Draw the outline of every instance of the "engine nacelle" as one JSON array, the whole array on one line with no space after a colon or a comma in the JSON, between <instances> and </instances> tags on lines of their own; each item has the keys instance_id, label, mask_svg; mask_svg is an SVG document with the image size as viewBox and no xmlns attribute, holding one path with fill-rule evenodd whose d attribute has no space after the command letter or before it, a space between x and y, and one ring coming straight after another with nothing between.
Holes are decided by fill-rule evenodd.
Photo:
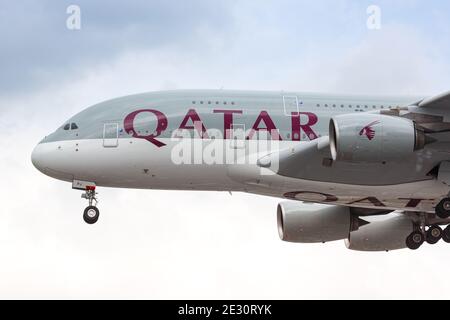
<instances>
[{"instance_id":1,"label":"engine nacelle","mask_svg":"<svg viewBox=\"0 0 450 320\"><path fill-rule=\"evenodd\" d=\"M348 207L318 205L304 204L300 205L294 202L283 202L278 205L277 214L277 220L279 235L282 241L298 243L319 243L345 239L348 238L350 231L358 229L358 219L352 216Z\"/></svg>"},{"instance_id":2,"label":"engine nacelle","mask_svg":"<svg viewBox=\"0 0 450 320\"><path fill-rule=\"evenodd\" d=\"M345 241L346 247L349 249L359 251L387 251L407 248L406 247L406 238L413 232L414 228L412 220L406 216L400 215L380 221L376 221L362 227L358 230L350 233L349 237Z\"/></svg>"},{"instance_id":3,"label":"engine nacelle","mask_svg":"<svg viewBox=\"0 0 450 320\"><path fill-rule=\"evenodd\" d=\"M377 114L349 114L333 117L330 121L330 146L332 157L334 161L366 162L384 162L396 160L409 156L414 152L418 150L423 149L426 143L426 137L424 132L417 128L416 124L411 120L392 116Z\"/></svg>"}]
</instances>

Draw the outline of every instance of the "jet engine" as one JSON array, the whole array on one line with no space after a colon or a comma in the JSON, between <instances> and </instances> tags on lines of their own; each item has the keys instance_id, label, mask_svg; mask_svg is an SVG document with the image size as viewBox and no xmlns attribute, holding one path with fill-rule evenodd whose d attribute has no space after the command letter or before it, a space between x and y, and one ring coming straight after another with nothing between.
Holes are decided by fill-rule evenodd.
<instances>
[{"instance_id":1,"label":"jet engine","mask_svg":"<svg viewBox=\"0 0 450 320\"><path fill-rule=\"evenodd\" d=\"M406 216L401 215L393 217L380 221L376 221L362 227L358 230L350 233L349 237L345 241L346 247L349 249L359 251L387 251L407 248L406 247L406 238L412 233L414 228L412 220Z\"/></svg>"},{"instance_id":2,"label":"jet engine","mask_svg":"<svg viewBox=\"0 0 450 320\"><path fill-rule=\"evenodd\" d=\"M424 132L412 120L392 116L377 114L348 114L333 117L330 121L329 129L330 145L332 157L334 161L366 162L384 162L396 160L409 156L415 151L423 149L426 143L431 142Z\"/></svg>"},{"instance_id":3,"label":"jet engine","mask_svg":"<svg viewBox=\"0 0 450 320\"><path fill-rule=\"evenodd\" d=\"M300 205L294 202L283 202L278 205L277 214L277 220L279 235L282 241L298 243L318 243L346 239L348 238L350 232L357 230L359 226L368 223L352 215L348 207L305 204Z\"/></svg>"}]
</instances>

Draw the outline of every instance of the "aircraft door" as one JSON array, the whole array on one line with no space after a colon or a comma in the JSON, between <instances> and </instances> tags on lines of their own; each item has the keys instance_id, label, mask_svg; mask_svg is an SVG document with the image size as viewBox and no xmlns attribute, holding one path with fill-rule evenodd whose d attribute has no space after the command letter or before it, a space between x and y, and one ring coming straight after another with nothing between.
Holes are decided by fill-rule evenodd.
<instances>
[{"instance_id":1,"label":"aircraft door","mask_svg":"<svg viewBox=\"0 0 450 320\"><path fill-rule=\"evenodd\" d=\"M298 97L296 96L283 96L283 101L284 115L290 117L294 112L297 113L299 112L298 105Z\"/></svg>"},{"instance_id":2,"label":"aircraft door","mask_svg":"<svg viewBox=\"0 0 450 320\"><path fill-rule=\"evenodd\" d=\"M291 117L292 113L299 113L299 104L298 97L296 96L283 96L283 101L284 115Z\"/></svg>"},{"instance_id":3,"label":"aircraft door","mask_svg":"<svg viewBox=\"0 0 450 320\"><path fill-rule=\"evenodd\" d=\"M118 123L106 123L104 124L103 137L103 146L107 148L113 148L118 146Z\"/></svg>"}]
</instances>

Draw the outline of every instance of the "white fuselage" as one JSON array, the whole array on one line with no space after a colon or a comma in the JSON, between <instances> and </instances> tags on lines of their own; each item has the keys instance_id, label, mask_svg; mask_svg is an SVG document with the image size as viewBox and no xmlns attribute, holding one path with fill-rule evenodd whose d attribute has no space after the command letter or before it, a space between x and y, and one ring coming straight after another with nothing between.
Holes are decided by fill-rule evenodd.
<instances>
[{"instance_id":1,"label":"white fuselage","mask_svg":"<svg viewBox=\"0 0 450 320\"><path fill-rule=\"evenodd\" d=\"M257 166L256 161L262 154L250 156L245 162L228 164L224 163L217 164L203 163L179 164L173 162L172 150L178 142L164 140L168 147L157 152L145 140L135 139L121 139L117 148L104 148L103 139L95 140L73 140L47 143L38 146L35 152L40 154L34 159L35 163L45 162L45 167L40 167L43 172L55 178L70 182L74 180L93 181L97 186L127 188L175 190L231 191L246 192L282 198L286 198L288 193L295 193L294 198L302 201L342 205L366 208L381 208L368 198L378 199L383 205L383 209L405 209L412 198L421 200L413 207L408 207L409 211L421 211L432 212L438 198L448 194L448 188L435 180L429 180L384 186L369 186L344 184L297 179L280 176L271 171ZM281 142L280 147L285 148L293 142ZM45 160L39 158L51 153L52 157Z\"/></svg>"},{"instance_id":2,"label":"white fuselage","mask_svg":"<svg viewBox=\"0 0 450 320\"><path fill-rule=\"evenodd\" d=\"M288 149L327 135L328 123L333 111L342 113L355 111L343 109L350 104L337 99L334 106L332 98L295 100L298 112L299 104L304 106L298 117L298 136L290 114L286 114L286 96L292 100L293 95L271 95L266 103L264 96L247 111L245 101L251 101L253 93L247 97L241 93L233 99L233 93L212 92L202 93L195 92L179 96L170 93L167 100L171 102L166 108L160 107L165 100L159 96L154 99L155 103L146 105L137 98L129 98L129 107L121 107L121 101L112 101L110 110L103 105L91 110L91 114L80 113L67 123L76 123L76 129L59 129L48 139L37 145L32 156L33 164L47 175L70 182L77 180L91 182L98 186L125 188L181 190L237 191L304 201L366 208L433 212L437 201L449 193L449 188L435 179L426 177L426 172L433 167L432 156L437 150L426 150L410 159L388 165L340 164L331 168L322 164L323 156L305 162L302 176L292 177L282 176L258 164L258 160L278 150ZM229 125L238 127L239 117L243 117L242 123L247 135L237 139L225 135L218 139L203 134L202 130L214 128L221 129ZM259 132L273 124L281 135L276 139L252 139L247 129L252 128ZM176 129L189 129L193 135L181 139L173 137ZM152 110L146 115L151 117L146 128L146 119L129 113L141 109ZM214 105L220 94L227 96L229 104L218 106ZM261 140L277 142L268 149L259 145ZM397 180L396 175L404 175L410 171L409 179ZM367 104L372 110L380 107L371 100ZM209 96L200 106L198 95ZM224 115L223 109L233 110L233 114ZM108 114L113 108L122 108L114 114ZM274 105L279 97L280 105L273 111ZM362 100L359 112L366 111ZM112 136L107 132L114 128ZM251 113L252 118L243 118ZM140 120L141 129L136 129ZM366 174L368 183L364 183Z\"/></svg>"}]
</instances>

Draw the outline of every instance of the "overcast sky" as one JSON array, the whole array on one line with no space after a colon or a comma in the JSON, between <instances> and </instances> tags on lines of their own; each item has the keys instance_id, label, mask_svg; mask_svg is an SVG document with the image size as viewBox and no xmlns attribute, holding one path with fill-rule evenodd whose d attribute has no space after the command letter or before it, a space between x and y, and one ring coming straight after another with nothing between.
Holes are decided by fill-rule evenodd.
<instances>
[{"instance_id":1,"label":"overcast sky","mask_svg":"<svg viewBox=\"0 0 450 320\"><path fill-rule=\"evenodd\" d=\"M135 190L100 189L100 222L90 227L82 221L82 211L87 204L69 184L46 177L31 166L30 154L35 144L71 116L92 104L126 94L165 89L209 88L313 91L317 92L428 95L450 90L450 5L448 1L367 1L355 0L301 1L297 0L265 1L212 0L170 1L0 1L0 134L0 169L2 173L0 223L0 298L256 298L413 298L448 299L450 281L443 277L443 271L450 260L450 250L447 244L427 245L417 252L363 253L348 251L342 241L324 245L292 245L279 241L276 226L276 205L281 200L244 194L179 192ZM81 30L69 30L66 26L67 8L71 3L81 7ZM379 5L382 15L381 30L368 30L366 8L372 4Z\"/></svg>"}]
</instances>

